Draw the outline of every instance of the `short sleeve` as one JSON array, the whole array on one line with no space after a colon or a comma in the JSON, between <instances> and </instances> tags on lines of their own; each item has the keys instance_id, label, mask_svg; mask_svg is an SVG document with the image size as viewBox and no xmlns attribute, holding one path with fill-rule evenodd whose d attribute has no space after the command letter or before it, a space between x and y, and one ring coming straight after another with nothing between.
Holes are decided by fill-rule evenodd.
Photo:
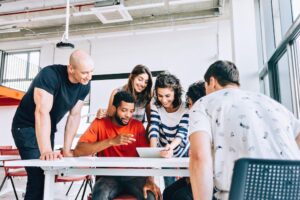
<instances>
[{"instance_id":1,"label":"short sleeve","mask_svg":"<svg viewBox=\"0 0 300 200\"><path fill-rule=\"evenodd\" d=\"M95 119L91 124L87 130L85 132L80 138L78 142L82 142L93 143L98 141L99 128L98 127L100 122L99 119Z\"/></svg>"},{"instance_id":2,"label":"short sleeve","mask_svg":"<svg viewBox=\"0 0 300 200\"><path fill-rule=\"evenodd\" d=\"M90 81L87 85L83 85L82 91L80 92L79 96L79 100L80 100L84 101L86 97L89 93L90 89L91 85L90 87Z\"/></svg>"},{"instance_id":3,"label":"short sleeve","mask_svg":"<svg viewBox=\"0 0 300 200\"><path fill-rule=\"evenodd\" d=\"M290 116L292 128L294 135L295 139L300 133L300 120L295 117L292 113L289 114L292 116Z\"/></svg>"},{"instance_id":4,"label":"short sleeve","mask_svg":"<svg viewBox=\"0 0 300 200\"><path fill-rule=\"evenodd\" d=\"M211 141L212 139L212 133L210 119L208 115L207 115L205 111L205 107L202 102L201 102L198 100L191 109L189 113L189 123L190 121L189 128L189 136L194 133L200 131L205 132L209 134Z\"/></svg>"},{"instance_id":5,"label":"short sleeve","mask_svg":"<svg viewBox=\"0 0 300 200\"><path fill-rule=\"evenodd\" d=\"M55 91L58 87L60 83L59 84L59 79L57 74L55 72L51 67L45 67L40 71L36 77L35 76L34 83L35 87L42 89L53 95L54 95Z\"/></svg>"}]
</instances>

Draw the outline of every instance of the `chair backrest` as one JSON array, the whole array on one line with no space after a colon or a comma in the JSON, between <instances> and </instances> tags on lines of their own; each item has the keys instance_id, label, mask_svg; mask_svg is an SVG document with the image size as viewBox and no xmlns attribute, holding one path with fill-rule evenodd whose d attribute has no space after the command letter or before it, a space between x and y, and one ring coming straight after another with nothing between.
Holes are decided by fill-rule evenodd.
<instances>
[{"instance_id":1,"label":"chair backrest","mask_svg":"<svg viewBox=\"0 0 300 200\"><path fill-rule=\"evenodd\" d=\"M5 149L12 149L12 146L8 145L6 146L0 146L0 150Z\"/></svg>"},{"instance_id":2,"label":"chair backrest","mask_svg":"<svg viewBox=\"0 0 300 200\"><path fill-rule=\"evenodd\" d=\"M20 155L19 152L19 150L17 149L2 149L0 151L2 156L3 155Z\"/></svg>"},{"instance_id":3,"label":"chair backrest","mask_svg":"<svg viewBox=\"0 0 300 200\"><path fill-rule=\"evenodd\" d=\"M12 146L0 146L0 155L2 155L2 150L11 149L12 149Z\"/></svg>"},{"instance_id":4,"label":"chair backrest","mask_svg":"<svg viewBox=\"0 0 300 200\"><path fill-rule=\"evenodd\" d=\"M236 161L233 173L231 186L230 191L229 200L255 200L259 199L268 200L278 199L299 200L300 194L300 161L282 160L250 159L252 158L243 158Z\"/></svg>"}]
</instances>

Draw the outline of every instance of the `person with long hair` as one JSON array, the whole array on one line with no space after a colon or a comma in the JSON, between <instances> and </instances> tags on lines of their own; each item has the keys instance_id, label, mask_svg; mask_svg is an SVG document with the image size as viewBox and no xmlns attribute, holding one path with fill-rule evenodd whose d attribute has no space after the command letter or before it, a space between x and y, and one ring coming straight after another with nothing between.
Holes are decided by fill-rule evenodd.
<instances>
[{"instance_id":1,"label":"person with long hair","mask_svg":"<svg viewBox=\"0 0 300 200\"><path fill-rule=\"evenodd\" d=\"M99 109L97 113L97 118L101 119L106 116L114 116L116 109L112 104L115 94L119 91L125 91L130 93L133 97L135 101L135 111L132 117L142 122L146 122L145 115L146 112L147 121L150 122L150 102L152 95L151 91L153 82L152 81L152 75L150 71L146 66L142 65L138 65L133 68L128 79L128 83L121 87L113 90L113 91L110 97L109 103L107 109Z\"/></svg>"},{"instance_id":2,"label":"person with long hair","mask_svg":"<svg viewBox=\"0 0 300 200\"><path fill-rule=\"evenodd\" d=\"M180 81L177 77L169 73L165 72L160 74L157 78L155 84L154 95L153 101L151 101L151 115L149 131L150 147L164 147L164 151L161 151L161 156L166 158L175 157L183 157L188 156L189 142L187 138L188 132L188 125L189 117L188 110L185 105L181 98L183 91ZM165 185L167 186L174 182L175 182L175 177L165 177Z\"/></svg>"}]
</instances>

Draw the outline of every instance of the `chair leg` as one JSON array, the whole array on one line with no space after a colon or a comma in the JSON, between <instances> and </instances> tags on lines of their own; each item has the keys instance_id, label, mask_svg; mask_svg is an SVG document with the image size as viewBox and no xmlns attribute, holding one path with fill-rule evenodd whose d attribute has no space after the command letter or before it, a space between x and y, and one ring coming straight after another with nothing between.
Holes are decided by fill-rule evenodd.
<instances>
[{"instance_id":1,"label":"chair leg","mask_svg":"<svg viewBox=\"0 0 300 200\"><path fill-rule=\"evenodd\" d=\"M70 190L71 189L74 182L72 181L65 195L68 196L68 194Z\"/></svg>"},{"instance_id":2,"label":"chair leg","mask_svg":"<svg viewBox=\"0 0 300 200\"><path fill-rule=\"evenodd\" d=\"M84 197L88 183L88 180L86 180L85 185L82 196L82 199L80 200L84 200Z\"/></svg>"},{"instance_id":3,"label":"chair leg","mask_svg":"<svg viewBox=\"0 0 300 200\"><path fill-rule=\"evenodd\" d=\"M11 183L13 187L14 193L16 197L17 200L18 200L18 197L15 187L12 177L9 177L9 178L11 181Z\"/></svg>"},{"instance_id":4,"label":"chair leg","mask_svg":"<svg viewBox=\"0 0 300 200\"><path fill-rule=\"evenodd\" d=\"M92 187L93 182L92 179L87 180L89 181L89 185L92 192L93 189L93 185Z\"/></svg>"},{"instance_id":5,"label":"chair leg","mask_svg":"<svg viewBox=\"0 0 300 200\"><path fill-rule=\"evenodd\" d=\"M1 191L7 178L7 176L5 176L2 182L0 187L0 191Z\"/></svg>"},{"instance_id":6,"label":"chair leg","mask_svg":"<svg viewBox=\"0 0 300 200\"><path fill-rule=\"evenodd\" d=\"M77 200L78 197L80 193L82 188L84 185L86 180L84 180L81 185L79 190L76 196L75 200Z\"/></svg>"}]
</instances>

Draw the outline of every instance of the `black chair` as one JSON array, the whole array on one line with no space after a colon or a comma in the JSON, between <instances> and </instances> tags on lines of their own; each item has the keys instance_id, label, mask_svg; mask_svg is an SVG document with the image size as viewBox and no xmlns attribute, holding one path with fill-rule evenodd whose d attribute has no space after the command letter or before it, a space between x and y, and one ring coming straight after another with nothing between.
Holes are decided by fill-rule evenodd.
<instances>
[{"instance_id":1,"label":"black chair","mask_svg":"<svg viewBox=\"0 0 300 200\"><path fill-rule=\"evenodd\" d=\"M243 158L236 161L233 173L231 186L230 191L229 200L300 200L300 161L282 160L273 160L257 159Z\"/></svg>"}]
</instances>

